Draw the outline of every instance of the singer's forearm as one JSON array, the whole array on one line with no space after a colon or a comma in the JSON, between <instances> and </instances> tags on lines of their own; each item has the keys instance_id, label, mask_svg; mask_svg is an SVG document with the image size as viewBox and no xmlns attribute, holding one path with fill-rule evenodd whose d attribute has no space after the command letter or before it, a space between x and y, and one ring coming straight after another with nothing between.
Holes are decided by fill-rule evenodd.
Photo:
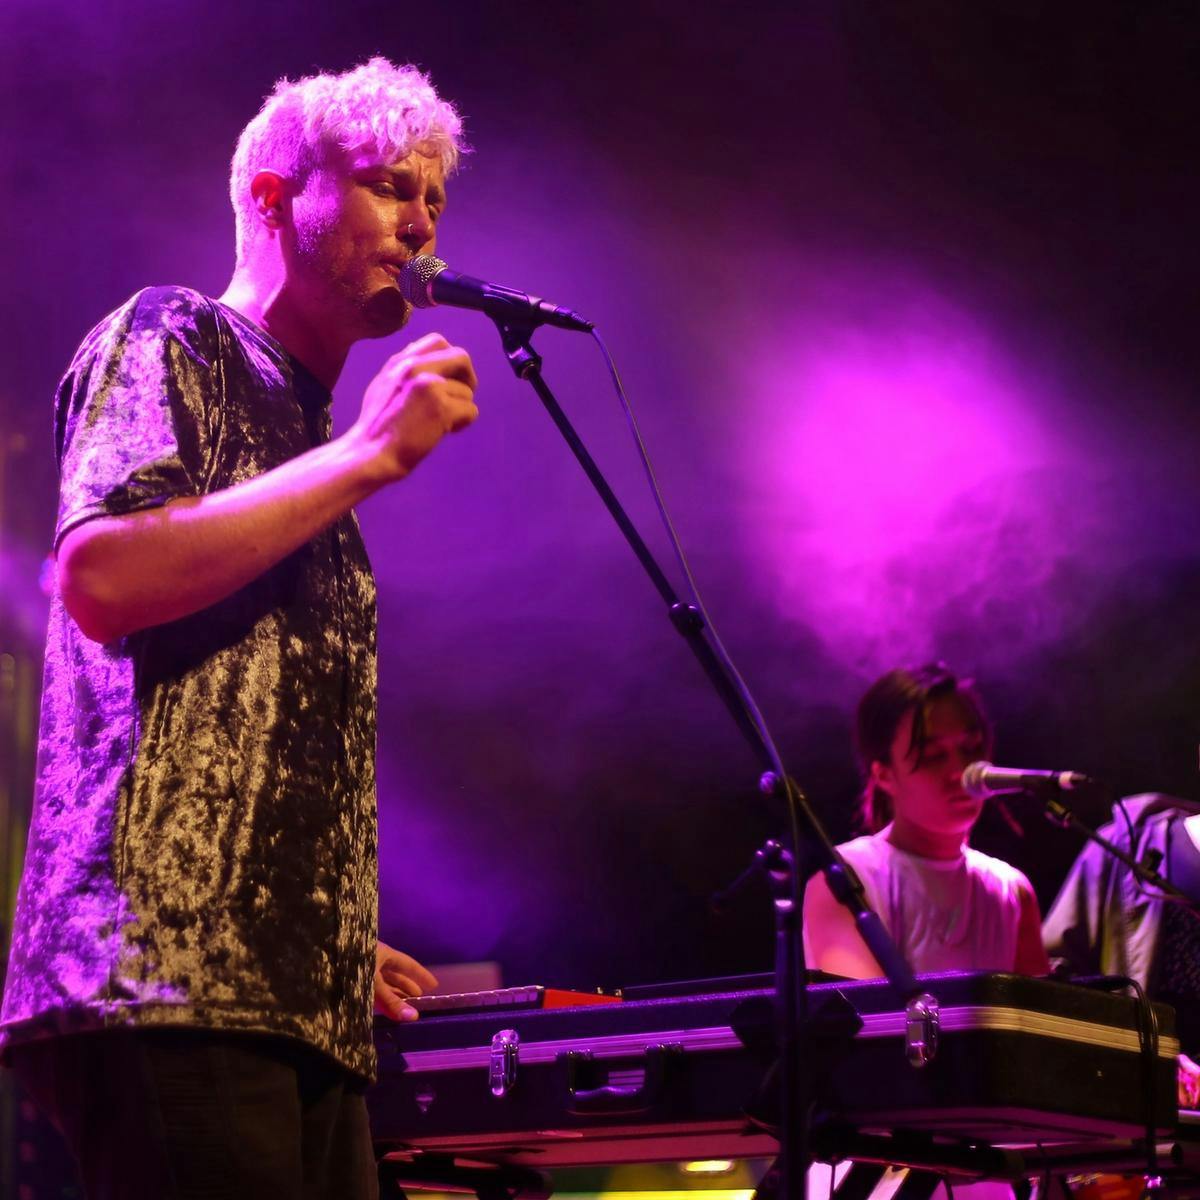
<instances>
[{"instance_id":1,"label":"singer's forearm","mask_svg":"<svg viewBox=\"0 0 1200 1200\"><path fill-rule=\"evenodd\" d=\"M59 549L58 566L64 604L85 635L101 643L191 614L223 599L256 578L352 508L383 482L360 442L344 437L308 452L254 479L203 497L177 499L159 508L92 520L68 532Z\"/></svg>"}]
</instances>

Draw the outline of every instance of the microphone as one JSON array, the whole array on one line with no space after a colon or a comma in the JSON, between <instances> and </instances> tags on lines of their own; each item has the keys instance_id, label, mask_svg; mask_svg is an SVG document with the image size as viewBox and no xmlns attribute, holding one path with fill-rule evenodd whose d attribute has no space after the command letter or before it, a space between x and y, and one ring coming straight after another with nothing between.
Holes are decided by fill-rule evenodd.
<instances>
[{"instance_id":1,"label":"microphone","mask_svg":"<svg viewBox=\"0 0 1200 1200\"><path fill-rule=\"evenodd\" d=\"M978 761L970 764L964 769L962 776L962 788L968 795L976 799L987 799L995 796L1026 791L1075 791L1093 785L1094 781L1084 775L1073 772L1058 772L997 767L987 761Z\"/></svg>"},{"instance_id":2,"label":"microphone","mask_svg":"<svg viewBox=\"0 0 1200 1200\"><path fill-rule=\"evenodd\" d=\"M441 305L479 310L495 319L529 325L550 325L565 329L586 332L593 330L593 324L571 310L517 290L489 283L449 269L445 262L431 255L419 255L403 264L398 283L403 296L414 307L422 308Z\"/></svg>"}]
</instances>

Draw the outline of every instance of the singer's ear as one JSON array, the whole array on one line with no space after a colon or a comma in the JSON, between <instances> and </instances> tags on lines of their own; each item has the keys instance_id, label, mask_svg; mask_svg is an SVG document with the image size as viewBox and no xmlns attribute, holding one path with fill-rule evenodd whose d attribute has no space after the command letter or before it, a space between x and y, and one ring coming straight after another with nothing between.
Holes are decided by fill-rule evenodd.
<instances>
[{"instance_id":1,"label":"singer's ear","mask_svg":"<svg viewBox=\"0 0 1200 1200\"><path fill-rule=\"evenodd\" d=\"M870 772L870 781L877 788L881 788L885 791L889 791L894 781L894 771L888 764L876 759L871 763Z\"/></svg>"},{"instance_id":2,"label":"singer's ear","mask_svg":"<svg viewBox=\"0 0 1200 1200\"><path fill-rule=\"evenodd\" d=\"M251 194L260 217L269 228L278 229L283 225L285 192L285 181L277 172L263 170L256 174L251 183Z\"/></svg>"}]
</instances>

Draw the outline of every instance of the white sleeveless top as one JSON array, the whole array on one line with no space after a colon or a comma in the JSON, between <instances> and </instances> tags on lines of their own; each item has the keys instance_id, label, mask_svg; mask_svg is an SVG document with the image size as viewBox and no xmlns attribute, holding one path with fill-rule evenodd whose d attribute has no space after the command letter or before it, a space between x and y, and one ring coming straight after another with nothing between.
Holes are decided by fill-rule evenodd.
<instances>
[{"instance_id":1,"label":"white sleeveless top","mask_svg":"<svg viewBox=\"0 0 1200 1200\"><path fill-rule=\"evenodd\" d=\"M965 846L963 855L953 860L926 859L898 849L886 840L890 826L876 834L860 837L837 847L861 879L868 900L916 972L925 973L953 970L1013 970L1016 962L1023 875L1010 864ZM1014 1200L1012 1186L994 1180L954 1185L953 1200ZM834 1200L833 1187L846 1168L815 1165L809 1172L809 1200ZM888 1200L908 1173L890 1167L883 1181L872 1191L870 1200ZM949 1200L946 1188L939 1185L931 1200Z\"/></svg>"},{"instance_id":2,"label":"white sleeveless top","mask_svg":"<svg viewBox=\"0 0 1200 1200\"><path fill-rule=\"evenodd\" d=\"M867 899L917 973L953 970L1014 970L1022 905L1020 892L1025 876L1010 864L966 846L962 855L954 860L926 859L896 848L886 839L890 826L876 834L860 837L838 847L862 881Z\"/></svg>"}]
</instances>

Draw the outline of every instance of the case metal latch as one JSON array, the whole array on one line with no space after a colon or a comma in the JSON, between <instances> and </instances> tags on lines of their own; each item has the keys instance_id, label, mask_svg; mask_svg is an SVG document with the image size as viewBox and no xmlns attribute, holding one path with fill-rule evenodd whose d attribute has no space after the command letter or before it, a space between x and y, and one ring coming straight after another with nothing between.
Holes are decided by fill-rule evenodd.
<instances>
[{"instance_id":1,"label":"case metal latch","mask_svg":"<svg viewBox=\"0 0 1200 1200\"><path fill-rule=\"evenodd\" d=\"M492 1096L503 1098L516 1084L519 1061L519 1035L514 1029L506 1029L495 1034L492 1039L489 1060L489 1085Z\"/></svg>"},{"instance_id":2,"label":"case metal latch","mask_svg":"<svg viewBox=\"0 0 1200 1200\"><path fill-rule=\"evenodd\" d=\"M905 1044L907 1060L915 1068L925 1067L937 1054L940 1023L940 1014L937 1000L928 993L923 993L908 1001L905 1011Z\"/></svg>"}]
</instances>

